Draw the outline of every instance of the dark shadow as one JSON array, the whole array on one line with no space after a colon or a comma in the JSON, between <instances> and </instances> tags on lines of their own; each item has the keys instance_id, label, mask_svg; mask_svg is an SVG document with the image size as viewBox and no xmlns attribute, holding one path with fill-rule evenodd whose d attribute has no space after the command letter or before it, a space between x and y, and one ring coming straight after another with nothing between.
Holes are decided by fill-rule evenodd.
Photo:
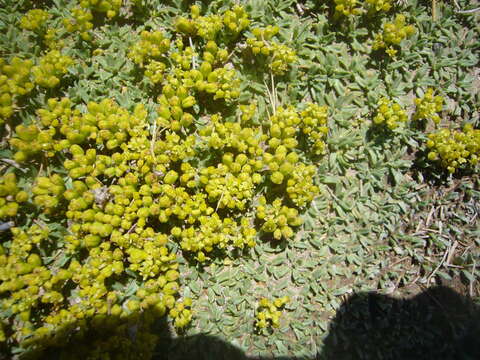
<instances>
[{"instance_id":1,"label":"dark shadow","mask_svg":"<svg viewBox=\"0 0 480 360\"><path fill-rule=\"evenodd\" d=\"M375 293L361 293L355 294L342 304L331 324L322 351L310 360L390 359L407 360L413 359L444 360L451 359L461 360L480 359L480 309L471 300L444 286L436 286L410 299L399 299ZM198 335L172 340L164 354L155 358L157 360L217 359L222 360L252 359L300 360L300 358L286 357L248 357L238 348L215 337L207 335Z\"/></svg>"},{"instance_id":2,"label":"dark shadow","mask_svg":"<svg viewBox=\"0 0 480 360\"><path fill-rule=\"evenodd\" d=\"M240 349L214 336L207 335L183 336L173 338L164 316L149 310L123 319L107 315L73 323L30 345L36 350L18 359L149 359L153 349L153 360L261 360L297 360L398 359L467 360L480 359L480 309L471 300L444 286L436 286L410 299L399 299L375 293L356 293L343 303L330 325L329 332L321 352L311 357L249 357ZM0 359L12 359L14 354L5 352L4 347L0 352ZM53 342L62 346L52 346ZM89 329L84 328L89 323Z\"/></svg>"},{"instance_id":3,"label":"dark shadow","mask_svg":"<svg viewBox=\"0 0 480 360\"><path fill-rule=\"evenodd\" d=\"M354 295L342 305L330 326L330 332L326 340L323 352L317 359L400 359L404 360L435 359L480 359L480 310L471 300L444 286L436 286L410 299L398 299L374 293L360 293Z\"/></svg>"}]
</instances>

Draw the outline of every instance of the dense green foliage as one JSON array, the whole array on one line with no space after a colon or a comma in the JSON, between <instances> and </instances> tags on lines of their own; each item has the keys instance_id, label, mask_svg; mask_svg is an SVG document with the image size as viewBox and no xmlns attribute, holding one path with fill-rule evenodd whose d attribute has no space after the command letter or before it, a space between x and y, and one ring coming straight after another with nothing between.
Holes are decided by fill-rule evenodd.
<instances>
[{"instance_id":1,"label":"dense green foliage","mask_svg":"<svg viewBox=\"0 0 480 360\"><path fill-rule=\"evenodd\" d=\"M457 176L476 174L480 147L478 119L479 98L470 74L478 68L478 27L470 15L461 20L446 6L444 25L433 23L424 6L414 3L405 8L390 1L268 2L250 1L240 4L219 0L205 4L177 1L160 4L150 1L56 1L39 4L26 1L8 1L0 14L1 46L0 73L0 119L2 130L0 197L1 242L0 247L0 351L17 356L42 356L44 349L57 348L59 358L149 358L155 353L155 322L166 315L179 333L220 332L252 352L307 353L326 329L326 321L317 314L333 312L340 297L356 289L390 286L411 281L411 273L393 270L396 255L417 261L422 240L410 240L407 226L400 226L399 217L415 209L415 200L427 175L445 183ZM454 49L444 50L457 30L465 33ZM477 270L468 264L460 268L470 275ZM478 196L477 183L471 183L471 196ZM425 268L418 271L434 276L438 270ZM274 295L272 302L263 297L266 290ZM67 346L71 342L78 344L75 353ZM318 327L308 326L314 316Z\"/></svg>"}]
</instances>

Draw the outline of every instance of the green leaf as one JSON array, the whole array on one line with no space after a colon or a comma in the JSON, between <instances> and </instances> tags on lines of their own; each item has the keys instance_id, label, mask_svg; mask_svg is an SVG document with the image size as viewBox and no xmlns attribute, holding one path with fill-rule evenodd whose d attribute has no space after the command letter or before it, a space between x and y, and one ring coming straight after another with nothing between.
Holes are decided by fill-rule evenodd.
<instances>
[{"instance_id":1,"label":"green leaf","mask_svg":"<svg viewBox=\"0 0 480 360\"><path fill-rule=\"evenodd\" d=\"M216 280L220 283L226 282L226 281L231 279L234 278L234 277L231 271L228 270L224 271L216 276Z\"/></svg>"},{"instance_id":2,"label":"green leaf","mask_svg":"<svg viewBox=\"0 0 480 360\"><path fill-rule=\"evenodd\" d=\"M462 270L463 275L465 276L470 283L474 283L476 280L475 274L474 276L471 271L467 270Z\"/></svg>"},{"instance_id":3,"label":"green leaf","mask_svg":"<svg viewBox=\"0 0 480 360\"><path fill-rule=\"evenodd\" d=\"M287 260L285 254L286 253L282 253L278 255L277 255L273 261L271 262L271 266L276 266L284 264Z\"/></svg>"},{"instance_id":4,"label":"green leaf","mask_svg":"<svg viewBox=\"0 0 480 360\"><path fill-rule=\"evenodd\" d=\"M277 348L281 355L282 354L288 354L288 349L284 344L283 342L279 340L275 340L275 344Z\"/></svg>"},{"instance_id":5,"label":"green leaf","mask_svg":"<svg viewBox=\"0 0 480 360\"><path fill-rule=\"evenodd\" d=\"M199 295L202 289L198 281L196 282L190 282L188 285L188 286L193 293L197 295Z\"/></svg>"},{"instance_id":6,"label":"green leaf","mask_svg":"<svg viewBox=\"0 0 480 360\"><path fill-rule=\"evenodd\" d=\"M272 272L275 278L278 279L282 278L287 275L290 271L289 267L285 267L287 266L283 267L276 267Z\"/></svg>"}]
</instances>

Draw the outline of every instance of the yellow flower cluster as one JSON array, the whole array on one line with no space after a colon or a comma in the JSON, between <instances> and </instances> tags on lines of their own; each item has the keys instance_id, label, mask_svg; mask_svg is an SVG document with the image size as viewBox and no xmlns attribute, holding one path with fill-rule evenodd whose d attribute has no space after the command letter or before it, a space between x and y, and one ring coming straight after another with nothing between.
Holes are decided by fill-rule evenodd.
<instances>
[{"instance_id":1,"label":"yellow flower cluster","mask_svg":"<svg viewBox=\"0 0 480 360\"><path fill-rule=\"evenodd\" d=\"M177 329L181 329L188 325L191 321L192 317L192 311L191 309L192 301L190 298L186 298L181 302L177 302L174 308L169 311L169 315L174 319L174 325Z\"/></svg>"},{"instance_id":2,"label":"yellow flower cluster","mask_svg":"<svg viewBox=\"0 0 480 360\"><path fill-rule=\"evenodd\" d=\"M387 12L392 8L392 0L366 0L366 2L370 7L373 11L380 12L380 11Z\"/></svg>"},{"instance_id":3,"label":"yellow flower cluster","mask_svg":"<svg viewBox=\"0 0 480 360\"><path fill-rule=\"evenodd\" d=\"M156 85L162 85L162 92L158 98L159 105L157 125L179 132L183 128L188 128L194 121L193 115L185 110L196 105L196 92L212 94L214 100L223 99L227 101L231 101L239 97L240 80L237 73L229 64L225 64L229 55L226 48L219 48L214 35L224 27L224 22L238 33L249 24L242 8L237 6L221 15L200 16L200 8L194 4L191 9L191 18L178 18L176 22L177 35L185 34L191 36L198 35L206 40L202 53L200 47L194 48L190 38L190 46L185 47L181 35L171 44L169 39L160 31L142 32L141 41L133 45L128 56L136 63L145 69L145 75ZM166 56L172 60L173 66L167 67Z\"/></svg>"},{"instance_id":4,"label":"yellow flower cluster","mask_svg":"<svg viewBox=\"0 0 480 360\"><path fill-rule=\"evenodd\" d=\"M122 4L122 0L81 0L80 5L82 8L101 13L106 13L107 18L110 19L118 15L120 8Z\"/></svg>"},{"instance_id":5,"label":"yellow flower cluster","mask_svg":"<svg viewBox=\"0 0 480 360\"><path fill-rule=\"evenodd\" d=\"M247 38L246 42L255 56L260 54L267 57L268 66L272 73L278 75L284 75L288 70L289 66L297 61L296 52L291 48L272 39L279 31L279 27L270 25L265 28L254 28L252 31L254 37Z\"/></svg>"},{"instance_id":6,"label":"yellow flower cluster","mask_svg":"<svg viewBox=\"0 0 480 360\"><path fill-rule=\"evenodd\" d=\"M345 16L358 15L362 12L361 8L355 6L359 5L357 0L334 0L335 4L335 14Z\"/></svg>"},{"instance_id":7,"label":"yellow flower cluster","mask_svg":"<svg viewBox=\"0 0 480 360\"><path fill-rule=\"evenodd\" d=\"M200 216L198 219L198 225L187 227L183 229L175 226L172 230L172 235L179 239L182 250L189 252L195 252L197 261L202 262L209 260L208 253L210 253L215 249L225 249L230 245L241 249L246 246L251 247L255 246L255 241L256 231L252 226L252 221L245 217L241 218L239 225L234 219L228 217L222 218L215 212L208 216Z\"/></svg>"},{"instance_id":8,"label":"yellow flower cluster","mask_svg":"<svg viewBox=\"0 0 480 360\"><path fill-rule=\"evenodd\" d=\"M405 39L413 35L416 31L414 25L406 25L406 19L404 14L398 14L395 19L394 23L388 23L384 24L383 28L383 32L376 35L372 47L373 50L377 50L385 48L388 55L392 57L396 56L397 50L392 46L398 46Z\"/></svg>"},{"instance_id":9,"label":"yellow flower cluster","mask_svg":"<svg viewBox=\"0 0 480 360\"><path fill-rule=\"evenodd\" d=\"M128 111L110 99L77 105L67 98L49 98L30 123L18 125L10 140L16 162L40 162L48 164L31 184L33 213L45 220L30 227L14 228L8 246L0 246L0 309L3 331L26 349L44 344L57 345L64 343L77 326L93 337L100 332L112 332L109 341L95 340L90 348L79 351L85 357L105 358L107 353L128 349L130 358L137 358L140 353L136 342L142 340L149 352L155 338L148 331L148 316L169 314L177 328L184 328L192 319L191 300L177 301L181 279L176 251L201 263L213 258L213 253L254 247L258 237L256 223L276 239L291 238L302 221L299 213L320 191L314 184L316 167L298 160L325 153L327 108L308 103L301 111L291 106L274 109L274 116L256 122L257 103L248 100L240 106L234 102L240 95L240 76L229 61L230 41L248 27L251 21L240 5L217 15L201 16L199 7L193 6L190 19L177 21L177 34L155 31L141 33L139 42L130 48L129 57L155 85L157 108L150 117L142 103ZM5 175L0 182L0 214L7 219L20 213L18 203L29 200L27 194L18 187L15 175ZM41 86L53 86L71 62L52 49L32 72ZM102 2L87 1L76 12L84 20L69 22L66 27L89 36L91 11L99 11ZM14 82L8 82L24 64L16 59L12 67L2 65L2 74L8 74L1 86L10 94L22 93L15 87L28 81L32 63L25 75ZM210 110L217 99L224 99L232 112L212 114ZM278 28L269 27L260 30L260 38L271 45ZM271 71L282 73L291 59L274 65L277 58L271 53ZM132 322L144 317L145 325L139 325L134 341L130 335ZM277 325L278 317L273 311L265 320ZM103 2L112 4L111 11L116 11L116 2ZM277 299L279 308L286 300ZM49 41L58 36L52 32Z\"/></svg>"},{"instance_id":10,"label":"yellow flower cluster","mask_svg":"<svg viewBox=\"0 0 480 360\"><path fill-rule=\"evenodd\" d=\"M198 193L191 195L182 187L178 187L168 184L168 182L173 182L178 176L175 172L169 171L165 177L166 184L160 186L159 190L161 195L156 203L151 208L152 215L158 216L158 220L162 223L168 223L171 217L173 216L181 220L186 224L191 225L198 221L201 216L210 216L214 211L206 201L206 195L202 193Z\"/></svg>"},{"instance_id":11,"label":"yellow flower cluster","mask_svg":"<svg viewBox=\"0 0 480 360\"><path fill-rule=\"evenodd\" d=\"M384 124L391 130L392 130L408 122L408 117L406 113L399 104L389 99L385 98L380 98L378 105L377 115L373 118L373 122L378 125Z\"/></svg>"},{"instance_id":12,"label":"yellow flower cluster","mask_svg":"<svg viewBox=\"0 0 480 360\"><path fill-rule=\"evenodd\" d=\"M440 96L434 95L434 91L432 88L428 88L423 98L415 98L416 111L412 118L415 120L432 120L435 124L439 124L441 119L438 113L442 111L444 98Z\"/></svg>"},{"instance_id":13,"label":"yellow flower cluster","mask_svg":"<svg viewBox=\"0 0 480 360\"><path fill-rule=\"evenodd\" d=\"M0 219L3 219L16 216L18 212L19 204L27 201L29 196L28 197L28 193L22 190L18 187L17 180L15 173L8 173L0 178Z\"/></svg>"},{"instance_id":14,"label":"yellow flower cluster","mask_svg":"<svg viewBox=\"0 0 480 360\"><path fill-rule=\"evenodd\" d=\"M250 166L254 166L255 168L259 168L259 166L255 161L257 156L263 155L263 151L260 145L263 138L260 134L259 128L249 127L242 127L239 123L229 122L225 122L220 115L216 114L211 116L209 123L198 131L207 147L217 150L228 148L233 148L238 152L250 154L253 158L248 162ZM233 161L227 155L224 158L224 163L229 166ZM239 170L246 162L238 165ZM243 156L238 159L244 161Z\"/></svg>"},{"instance_id":15,"label":"yellow flower cluster","mask_svg":"<svg viewBox=\"0 0 480 360\"><path fill-rule=\"evenodd\" d=\"M196 140L194 135L190 135L182 139L177 133L166 131L164 138L155 142L154 153L158 155L156 159L158 164L156 171L163 172L166 167L162 164L167 164L171 161L176 161L183 160L189 157L196 155L196 152L194 148Z\"/></svg>"},{"instance_id":16,"label":"yellow flower cluster","mask_svg":"<svg viewBox=\"0 0 480 360\"><path fill-rule=\"evenodd\" d=\"M36 339L54 335L57 329L84 318L105 314L125 316L140 309L155 308L160 315L175 306L175 295L179 288L176 256L167 249L168 236L154 231L147 223L150 216L154 216L161 206L161 199L152 198L153 193L160 194L163 189L152 171L153 161L148 144L143 142L146 113L140 105L132 115L115 105L109 99L104 102L87 104L89 112L82 116L85 122L95 123L97 134L92 138L94 147L85 149L76 144L70 146L69 151L73 158L65 161L65 167L75 180L66 192L62 177L55 174L49 177L38 177L33 189L34 203L51 214L60 201L67 201L70 235L65 237L65 250L75 255L81 247L88 249L88 257L83 261L74 260L54 273L41 267L35 246L23 241L24 261L12 257L15 246L8 248L6 261L8 276L13 279L20 275L33 273L36 283L27 283L24 278L6 283L7 276L2 277L2 292L9 292L10 298L17 299L21 294L25 301L18 305L18 312L22 312L26 325L13 330ZM55 130L72 121L72 117L79 117L77 112L71 110L69 100L50 100L48 109L40 112L42 124ZM135 272L145 280L144 284L138 289L134 298L122 299L119 292L111 288L110 278L118 279L125 276L127 270ZM114 169L110 176L116 176L117 184L109 187L103 186L100 180L109 169ZM54 304L50 311L38 318L38 308L44 304ZM118 134L120 143L114 146L108 144L110 133L112 137ZM71 281L78 287L75 293L61 285ZM189 318L185 312L178 322L184 327ZM67 307L61 304L68 300L72 304L72 298L75 304ZM61 142L66 140L61 132L56 134ZM30 297L23 296L26 291L34 292ZM11 274L15 262L17 276ZM1 305L10 307L15 304L8 302ZM30 313L35 313L35 320L30 319ZM119 152L109 153L118 146ZM100 154L101 149L112 155ZM16 290L23 291L14 296Z\"/></svg>"},{"instance_id":17,"label":"yellow flower cluster","mask_svg":"<svg viewBox=\"0 0 480 360\"><path fill-rule=\"evenodd\" d=\"M67 71L69 66L73 65L73 60L70 56L63 55L57 50L50 50L47 54L40 58L40 64L32 68L32 74L33 74L35 83L42 87L48 88L52 88L56 86L60 83L60 79Z\"/></svg>"},{"instance_id":18,"label":"yellow flower cluster","mask_svg":"<svg viewBox=\"0 0 480 360\"><path fill-rule=\"evenodd\" d=\"M264 158L263 160L268 169L271 173L270 180L275 184L279 185L283 183L285 178L291 175L298 161L298 155L294 152L288 152L286 147L283 145L279 145L275 150L273 154L268 152L264 153Z\"/></svg>"},{"instance_id":19,"label":"yellow flower cluster","mask_svg":"<svg viewBox=\"0 0 480 360\"><path fill-rule=\"evenodd\" d=\"M223 23L221 15L199 16L200 8L196 14L193 9L199 6L194 5L192 8L192 22L195 28L194 32L200 37L206 40L214 40L223 27ZM181 23L182 19L181 17L178 21Z\"/></svg>"},{"instance_id":20,"label":"yellow flower cluster","mask_svg":"<svg viewBox=\"0 0 480 360\"><path fill-rule=\"evenodd\" d=\"M429 149L427 157L429 161L436 162L451 173L455 173L460 168L475 167L479 161L480 155L480 130L474 129L471 124L466 124L462 130L441 129L428 134L428 139L425 146ZM415 99L416 111L412 116L412 120L431 120L436 127L442 120L438 114L442 109L444 100L442 96L436 96L433 88L428 88L423 97ZM377 113L373 120L374 124L385 124L388 128L392 130L409 121L408 116L398 103L383 97L379 102Z\"/></svg>"},{"instance_id":21,"label":"yellow flower cluster","mask_svg":"<svg viewBox=\"0 0 480 360\"><path fill-rule=\"evenodd\" d=\"M34 88L34 84L30 79L31 68L33 67L33 62L30 60L23 60L15 56L9 63L0 58L0 124L4 123L9 118L13 115L16 103L16 98L29 93Z\"/></svg>"},{"instance_id":22,"label":"yellow flower cluster","mask_svg":"<svg viewBox=\"0 0 480 360\"><path fill-rule=\"evenodd\" d=\"M300 208L304 207L310 204L315 197L319 195L320 190L317 186L313 184L313 178L317 171L316 167L313 165L306 165L302 163L298 163L294 168L291 174L291 178L287 179L287 185L286 190L289 197L296 206Z\"/></svg>"},{"instance_id":23,"label":"yellow flower cluster","mask_svg":"<svg viewBox=\"0 0 480 360\"><path fill-rule=\"evenodd\" d=\"M71 16L62 19L62 23L66 33L71 35L78 33L83 41L92 41L92 34L94 13L101 14L105 14L108 19L112 19L119 14L122 4L122 0L80 0L77 4L71 11ZM32 10L22 19L21 26L26 29L34 30L38 30L51 15L43 10ZM59 35L61 28L52 27L47 29L44 35L44 43L51 49L61 49L64 45L64 40L58 39Z\"/></svg>"},{"instance_id":24,"label":"yellow flower cluster","mask_svg":"<svg viewBox=\"0 0 480 360\"><path fill-rule=\"evenodd\" d=\"M197 5L192 5L191 10L190 19L185 17L176 18L175 27L177 31L188 36L198 36L206 40L215 40L220 32L224 29L228 31L230 35L236 36L250 25L250 21L248 15L242 6L237 5L220 15L200 16L201 8Z\"/></svg>"},{"instance_id":25,"label":"yellow flower cluster","mask_svg":"<svg viewBox=\"0 0 480 360\"><path fill-rule=\"evenodd\" d=\"M30 30L42 35L46 46L52 50L57 49L61 49L64 45L64 41L57 38L59 28L51 27L46 28L46 23L49 18L50 20L51 14L44 10L40 9L34 9L28 11L20 20L20 27L25 30ZM71 32L75 30L73 28L79 26L75 23L79 20L79 24L83 19L75 19L70 25L68 19L63 19L64 24L68 24L67 31Z\"/></svg>"},{"instance_id":26,"label":"yellow flower cluster","mask_svg":"<svg viewBox=\"0 0 480 360\"><path fill-rule=\"evenodd\" d=\"M212 63L205 61L200 65L199 71L202 76L197 78L195 85L196 90L214 95L214 100L220 99L224 99L228 101L237 99L240 95L239 89L240 85L240 80L236 71L226 66L214 69L212 67Z\"/></svg>"},{"instance_id":27,"label":"yellow flower cluster","mask_svg":"<svg viewBox=\"0 0 480 360\"><path fill-rule=\"evenodd\" d=\"M335 17L346 16L344 17L356 16L366 12L369 16L379 12L388 12L392 7L392 0L334 0L335 6Z\"/></svg>"},{"instance_id":28,"label":"yellow flower cluster","mask_svg":"<svg viewBox=\"0 0 480 360\"><path fill-rule=\"evenodd\" d=\"M225 68L221 68L211 71L211 64L207 62L203 62L200 71L194 69L187 71L177 69L180 76L181 81L173 74L169 74L166 79L166 84L163 86L162 93L158 98L159 106L157 111L159 115L156 123L162 127L177 131L191 126L195 120L192 114L186 111L197 103L194 91L205 92L214 94L214 100L222 98L226 100L230 100L239 96L238 88L240 84L240 80L236 78L236 72Z\"/></svg>"},{"instance_id":29,"label":"yellow flower cluster","mask_svg":"<svg viewBox=\"0 0 480 360\"><path fill-rule=\"evenodd\" d=\"M67 98L59 100L53 98L48 100L48 108L36 111L43 126L31 125L20 125L16 127L15 136L10 140L10 144L19 151L13 156L16 161L23 162L35 155L41 153L48 157L53 157L56 152L66 149L75 144L81 144L93 139L98 144L105 145L107 149L112 150L120 146L130 136L136 135L138 131L133 129L143 120L142 116L146 116L145 110L139 105L135 110L135 115L131 116L126 110L121 108L110 99L106 99L99 103L90 102L87 107L88 113L82 114L77 110L72 110L72 102ZM66 166L70 171L70 175L74 178L83 176L92 170L88 168L79 173L73 164L68 161ZM80 148L78 152L83 152Z\"/></svg>"},{"instance_id":30,"label":"yellow flower cluster","mask_svg":"<svg viewBox=\"0 0 480 360\"><path fill-rule=\"evenodd\" d=\"M241 114L240 119L242 123L247 123L252 120L254 116L257 109L257 104L254 102L251 103L246 105L239 105L239 107Z\"/></svg>"},{"instance_id":31,"label":"yellow flower cluster","mask_svg":"<svg viewBox=\"0 0 480 360\"><path fill-rule=\"evenodd\" d=\"M51 157L55 154L52 149L53 142L52 137L55 132L53 129L41 130L35 125L33 124L26 126L22 124L16 127L14 136L9 141L12 147L18 150L14 155L14 160L18 162L24 162L29 158L42 151L46 157Z\"/></svg>"},{"instance_id":32,"label":"yellow flower cluster","mask_svg":"<svg viewBox=\"0 0 480 360\"><path fill-rule=\"evenodd\" d=\"M50 17L49 13L41 9L32 9L27 12L20 20L20 26L22 29L34 31L40 31L46 22Z\"/></svg>"},{"instance_id":33,"label":"yellow flower cluster","mask_svg":"<svg viewBox=\"0 0 480 360\"><path fill-rule=\"evenodd\" d=\"M53 290L51 285L50 287L45 283L52 278L51 272L43 265L40 257L37 252L41 243L45 241L49 235L48 229L39 226L35 224L25 231L15 227L11 229L13 237L8 250L0 245L0 294L4 295L0 301L0 308L3 312L8 309L11 314L11 319L18 315L22 322L13 322L13 331L17 332L17 336L23 337L27 337L33 333L33 327L30 321L32 309L45 303L56 302L59 298L59 293ZM7 293L10 296L4 297Z\"/></svg>"},{"instance_id":34,"label":"yellow flower cluster","mask_svg":"<svg viewBox=\"0 0 480 360\"><path fill-rule=\"evenodd\" d=\"M288 296L283 296L285 297L277 298L272 302L266 298L262 298L259 304L259 308L257 312L256 317L255 327L259 330L264 329L268 327L278 328L280 325L280 318L282 314L281 310L290 300Z\"/></svg>"},{"instance_id":35,"label":"yellow flower cluster","mask_svg":"<svg viewBox=\"0 0 480 360\"><path fill-rule=\"evenodd\" d=\"M192 5L190 9L190 19L185 17L179 17L176 19L175 26L177 32L182 33L188 36L193 36L198 35L208 40L213 40L218 32L222 29L223 25L221 17L218 15L204 16L200 16L201 10L200 6L196 5Z\"/></svg>"},{"instance_id":36,"label":"yellow flower cluster","mask_svg":"<svg viewBox=\"0 0 480 360\"><path fill-rule=\"evenodd\" d=\"M200 174L200 182L208 195L208 201L217 201L217 205L220 209L224 208L244 210L247 204L247 201L253 197L256 184L260 182L262 178L260 174L254 172L251 166L247 164L248 159L246 155L242 154L237 155L234 162L232 153L228 153L223 156L230 165L219 164L216 168L212 166L207 168L201 169Z\"/></svg>"},{"instance_id":37,"label":"yellow flower cluster","mask_svg":"<svg viewBox=\"0 0 480 360\"><path fill-rule=\"evenodd\" d=\"M79 117L81 113L77 110L72 110L73 105L69 98L65 98L60 99L52 98L48 99L47 104L47 108L37 110L37 115L43 127L50 127L57 128L61 125L68 124L72 116Z\"/></svg>"},{"instance_id":38,"label":"yellow flower cluster","mask_svg":"<svg viewBox=\"0 0 480 360\"><path fill-rule=\"evenodd\" d=\"M81 38L85 41L90 41L92 37L90 32L93 28L93 16L90 10L86 10L76 7L72 11L73 18L67 18L63 19L63 24L67 32L71 34L77 32L79 33Z\"/></svg>"},{"instance_id":39,"label":"yellow flower cluster","mask_svg":"<svg viewBox=\"0 0 480 360\"><path fill-rule=\"evenodd\" d=\"M213 95L214 100L223 99L230 101L237 98L240 94L239 89L240 83L236 71L226 66L215 68L215 64L221 63L228 58L228 52L224 49L219 49L215 41L208 41L205 46L205 50L203 54L204 61L198 64L197 54L191 46L185 48L181 40L175 41L176 48L171 49L169 56L176 65L168 69L165 62L147 59L165 57L171 43L159 32L141 34L145 38L152 38L156 33L157 45L150 46L154 41L144 40L148 42L141 46L143 40L133 46L129 55L136 63L142 64L147 60L145 75L155 84L163 84L162 92L157 99L159 103L157 125L179 132L182 128L188 128L194 121L193 115L186 110L197 104L195 92L205 92Z\"/></svg>"},{"instance_id":40,"label":"yellow flower cluster","mask_svg":"<svg viewBox=\"0 0 480 360\"><path fill-rule=\"evenodd\" d=\"M110 99L104 99L100 103L90 102L87 107L88 111L80 121L80 124L87 124L95 128L90 128L90 133L89 138L94 139L97 145L103 144L107 149L112 150L117 148L121 145L125 143L128 138L140 135L141 130L144 126L144 121L148 113L141 104L137 105L132 115L127 110L123 109ZM68 134L75 132L77 126L74 122L71 129L60 129L68 138ZM70 141L75 144L76 138Z\"/></svg>"},{"instance_id":41,"label":"yellow flower cluster","mask_svg":"<svg viewBox=\"0 0 480 360\"><path fill-rule=\"evenodd\" d=\"M474 129L471 124L466 124L462 130L454 130L444 129L428 134L427 146L430 150L428 154L428 159L432 161L439 161L442 166L447 169L449 173L453 173L459 168L465 167L469 165L473 167L477 165L480 158L480 130Z\"/></svg>"},{"instance_id":42,"label":"yellow flower cluster","mask_svg":"<svg viewBox=\"0 0 480 360\"><path fill-rule=\"evenodd\" d=\"M289 149L295 148L298 144L297 137L299 128L306 136L306 141L313 154L320 155L325 152L325 144L324 139L328 133L327 120L328 108L325 106L319 106L316 104L308 103L303 111L298 111L291 106L277 108L275 114L271 117L269 146L273 150L282 145Z\"/></svg>"},{"instance_id":43,"label":"yellow flower cluster","mask_svg":"<svg viewBox=\"0 0 480 360\"><path fill-rule=\"evenodd\" d=\"M138 272L144 279L153 278L164 272L167 280L173 282L177 280L179 276L176 269L170 269L176 258L175 254L171 254L165 246L167 243L167 236L163 234L159 234L148 241L144 241L141 247L130 246L125 252L129 255L128 259L130 263L129 268L130 270ZM172 287L172 294L176 293L174 292Z\"/></svg>"},{"instance_id":44,"label":"yellow flower cluster","mask_svg":"<svg viewBox=\"0 0 480 360\"><path fill-rule=\"evenodd\" d=\"M327 121L328 111L328 106L320 106L316 104L308 103L306 109L300 113L300 117L302 122L302 129L303 133L307 135L313 149L313 153L317 155L321 155L325 153L325 144L324 139L328 133Z\"/></svg>"},{"instance_id":45,"label":"yellow flower cluster","mask_svg":"<svg viewBox=\"0 0 480 360\"><path fill-rule=\"evenodd\" d=\"M278 146L282 145L286 148L291 150L297 146L298 142L296 138L297 132L301 122L301 120L296 109L292 106L288 106L286 107L280 107L275 110L275 114L270 117L269 136L268 144L270 149L275 150Z\"/></svg>"},{"instance_id":46,"label":"yellow flower cluster","mask_svg":"<svg viewBox=\"0 0 480 360\"><path fill-rule=\"evenodd\" d=\"M146 63L148 67L149 60L157 60L162 58L170 48L170 40L166 38L163 32L159 31L154 31L150 32L146 31L142 31L141 35L140 33L141 40L133 45L128 54L128 57L138 65L142 66Z\"/></svg>"},{"instance_id":47,"label":"yellow flower cluster","mask_svg":"<svg viewBox=\"0 0 480 360\"><path fill-rule=\"evenodd\" d=\"M58 34L59 34L58 28L48 28L45 33L43 39L45 44L49 49L53 50L57 49L58 50L63 48L65 44L64 40L60 39Z\"/></svg>"},{"instance_id":48,"label":"yellow flower cluster","mask_svg":"<svg viewBox=\"0 0 480 360\"><path fill-rule=\"evenodd\" d=\"M273 233L273 237L277 240L283 238L288 239L292 237L294 233L292 227L296 227L302 225L303 221L295 208L290 208L282 204L282 200L277 198L269 205L265 197L261 196L258 201L258 204L256 210L256 217L263 221L262 230L268 233Z\"/></svg>"},{"instance_id":49,"label":"yellow flower cluster","mask_svg":"<svg viewBox=\"0 0 480 360\"><path fill-rule=\"evenodd\" d=\"M163 80L164 79L163 74L167 66L166 66L164 62L153 60L152 60L146 65L145 69L145 73L144 74L150 79L153 84L160 84Z\"/></svg>"},{"instance_id":50,"label":"yellow flower cluster","mask_svg":"<svg viewBox=\"0 0 480 360\"><path fill-rule=\"evenodd\" d=\"M170 57L175 62L179 69L176 74L177 77L181 77L181 75L188 75L179 70L189 70L193 67L197 67L192 64L194 60L198 55L198 52L194 50L194 48L190 46L185 47L182 39L178 38L175 42L176 48L173 48ZM215 49L219 48L214 41L208 41L206 48L213 52L213 47L209 44L213 44ZM205 56L209 55L210 57L206 60L208 60L212 63L215 61L210 58L213 56L206 51L204 54ZM187 81L188 84L191 81Z\"/></svg>"},{"instance_id":51,"label":"yellow flower cluster","mask_svg":"<svg viewBox=\"0 0 480 360\"><path fill-rule=\"evenodd\" d=\"M196 99L192 96L189 96L185 87L181 87L175 91L169 84L163 87L163 94L157 98L160 104L157 109L159 116L156 123L162 127L170 129L177 132L183 128L188 128L193 123L194 119L192 115L184 110L190 108L196 103Z\"/></svg>"},{"instance_id":52,"label":"yellow flower cluster","mask_svg":"<svg viewBox=\"0 0 480 360\"><path fill-rule=\"evenodd\" d=\"M59 204L62 196L65 190L65 185L61 175L55 174L49 177L37 177L35 184L32 188L32 192L34 195L34 204L43 209L44 213L51 214L55 211L55 209Z\"/></svg>"},{"instance_id":53,"label":"yellow flower cluster","mask_svg":"<svg viewBox=\"0 0 480 360\"><path fill-rule=\"evenodd\" d=\"M223 22L226 29L235 35L239 34L241 32L249 27L250 23L248 14L243 7L238 5L234 5L232 9L226 11L223 15Z\"/></svg>"}]
</instances>

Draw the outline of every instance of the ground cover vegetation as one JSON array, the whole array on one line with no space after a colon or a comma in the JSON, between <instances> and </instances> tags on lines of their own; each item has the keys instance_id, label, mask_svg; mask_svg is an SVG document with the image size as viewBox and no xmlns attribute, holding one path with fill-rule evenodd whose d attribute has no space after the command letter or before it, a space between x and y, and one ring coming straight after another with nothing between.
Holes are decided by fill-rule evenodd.
<instances>
[{"instance_id":1,"label":"ground cover vegetation","mask_svg":"<svg viewBox=\"0 0 480 360\"><path fill-rule=\"evenodd\" d=\"M18 1L3 0L0 10L0 124L2 135L0 154L0 351L10 358L39 358L52 349L57 358L125 359L150 358L158 354L156 320L167 318L177 336L205 333L219 336L250 354L311 356L318 352L328 332L329 321L350 293L367 290L399 294L430 286L439 279L457 284L470 298L478 297L478 238L480 132L479 128L479 16L469 1L444 2L372 0L280 1L152 1L148 0Z\"/></svg>"}]
</instances>

